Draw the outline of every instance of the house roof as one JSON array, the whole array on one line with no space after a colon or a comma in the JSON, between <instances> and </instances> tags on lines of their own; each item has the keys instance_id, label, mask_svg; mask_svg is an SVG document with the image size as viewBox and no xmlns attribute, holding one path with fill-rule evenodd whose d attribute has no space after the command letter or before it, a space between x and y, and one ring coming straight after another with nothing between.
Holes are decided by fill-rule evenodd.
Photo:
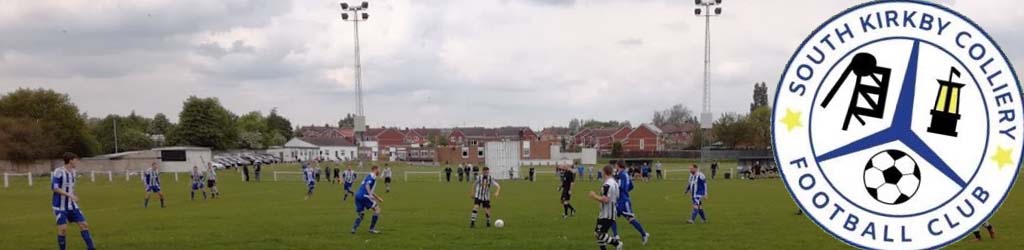
<instances>
[{"instance_id":1,"label":"house roof","mask_svg":"<svg viewBox=\"0 0 1024 250\"><path fill-rule=\"evenodd\" d=\"M547 127L549 128L544 128L541 133L541 134L560 135L570 135L571 133L572 132L568 129L570 128L562 127Z\"/></svg>"},{"instance_id":2,"label":"house roof","mask_svg":"<svg viewBox=\"0 0 1024 250\"><path fill-rule=\"evenodd\" d=\"M364 131L364 135L369 136L376 137L382 134L388 130L393 128L367 128L365 132Z\"/></svg>"},{"instance_id":3,"label":"house roof","mask_svg":"<svg viewBox=\"0 0 1024 250\"><path fill-rule=\"evenodd\" d=\"M302 138L296 138L309 143L315 145L323 147L325 146L344 147L348 146L353 148L355 145L353 142L345 138L320 137L304 137Z\"/></svg>"},{"instance_id":4,"label":"house roof","mask_svg":"<svg viewBox=\"0 0 1024 250\"><path fill-rule=\"evenodd\" d=\"M352 128L342 128L326 126L307 126L299 128L299 134L303 137L351 137L355 134Z\"/></svg>"},{"instance_id":5,"label":"house roof","mask_svg":"<svg viewBox=\"0 0 1024 250\"><path fill-rule=\"evenodd\" d=\"M494 134L493 130L481 127L468 127L466 128L455 128L460 131L461 131L464 136L467 137L482 137L493 136Z\"/></svg>"},{"instance_id":6,"label":"house roof","mask_svg":"<svg viewBox=\"0 0 1024 250\"><path fill-rule=\"evenodd\" d=\"M592 135L598 137L606 137L611 136L617 132L622 129L621 127L619 128L597 128L592 130Z\"/></svg>"},{"instance_id":7,"label":"house roof","mask_svg":"<svg viewBox=\"0 0 1024 250\"><path fill-rule=\"evenodd\" d=\"M520 137L521 135L533 131L528 127L503 127L494 129L493 128L495 135L502 137Z\"/></svg>"},{"instance_id":8,"label":"house roof","mask_svg":"<svg viewBox=\"0 0 1024 250\"><path fill-rule=\"evenodd\" d=\"M630 131L626 136L626 137L630 137L634 133L642 128L644 128L650 131L656 135L660 135L662 132L662 130L653 125L647 124L645 123Z\"/></svg>"},{"instance_id":9,"label":"house roof","mask_svg":"<svg viewBox=\"0 0 1024 250\"><path fill-rule=\"evenodd\" d=\"M410 131L411 133L415 133L423 137L440 136L443 134L442 129L434 128L420 128L416 129L411 129Z\"/></svg>"}]
</instances>

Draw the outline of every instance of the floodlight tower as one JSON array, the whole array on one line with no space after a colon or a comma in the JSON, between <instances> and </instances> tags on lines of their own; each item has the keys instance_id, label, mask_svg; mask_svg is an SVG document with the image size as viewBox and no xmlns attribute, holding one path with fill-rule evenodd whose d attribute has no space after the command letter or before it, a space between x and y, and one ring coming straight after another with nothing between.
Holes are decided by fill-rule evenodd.
<instances>
[{"instance_id":1,"label":"floodlight tower","mask_svg":"<svg viewBox=\"0 0 1024 250\"><path fill-rule=\"evenodd\" d=\"M341 16L344 21L351 21L354 26L354 38L355 44L354 48L355 66L355 102L356 116L354 117L353 128L358 137L361 137L366 128L365 123L365 118L363 105L360 50L359 33L359 23L368 20L369 15L365 12L368 8L368 2L363 1L358 5L350 5L344 2L340 3L342 11ZM357 138L358 143L362 138Z\"/></svg>"},{"instance_id":2,"label":"floodlight tower","mask_svg":"<svg viewBox=\"0 0 1024 250\"><path fill-rule=\"evenodd\" d=\"M704 17L705 21L705 37L704 60L703 85L702 110L700 116L700 129L709 129L712 127L713 117L711 110L711 96L710 75L709 71L711 55L710 22L710 17L721 15L722 10L721 5L723 0L695 0L696 7L694 10L695 15L699 17ZM703 145L706 134L701 132L700 144L701 156L701 162L704 162Z\"/></svg>"}]
</instances>

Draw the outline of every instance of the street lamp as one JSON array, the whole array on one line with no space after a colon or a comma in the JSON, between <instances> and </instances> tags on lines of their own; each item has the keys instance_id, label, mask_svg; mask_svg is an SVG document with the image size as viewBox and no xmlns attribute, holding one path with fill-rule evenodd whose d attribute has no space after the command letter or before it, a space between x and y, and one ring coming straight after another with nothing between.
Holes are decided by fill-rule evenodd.
<instances>
[{"instance_id":1,"label":"street lamp","mask_svg":"<svg viewBox=\"0 0 1024 250\"><path fill-rule=\"evenodd\" d=\"M354 48L355 64L355 77L356 109L356 115L354 118L353 127L354 131L361 137L361 133L365 131L365 118L363 105L360 50L359 33L358 23L368 20L369 16L365 11L368 9L368 2L363 1L358 5L351 5L345 2L339 3L342 10L341 16L344 21L351 21L354 26L354 36L355 44ZM357 141L361 141L360 137Z\"/></svg>"},{"instance_id":2,"label":"street lamp","mask_svg":"<svg viewBox=\"0 0 1024 250\"><path fill-rule=\"evenodd\" d=\"M704 60L702 110L700 116L700 129L708 129L712 128L713 116L711 112L711 96L710 75L709 71L711 54L710 35L710 17L721 15L722 11L721 5L723 0L695 0L695 5L694 14L699 17L704 17L705 21L705 37ZM704 159L703 149L703 145L705 137L703 132L700 139L701 159L702 163Z\"/></svg>"}]
</instances>

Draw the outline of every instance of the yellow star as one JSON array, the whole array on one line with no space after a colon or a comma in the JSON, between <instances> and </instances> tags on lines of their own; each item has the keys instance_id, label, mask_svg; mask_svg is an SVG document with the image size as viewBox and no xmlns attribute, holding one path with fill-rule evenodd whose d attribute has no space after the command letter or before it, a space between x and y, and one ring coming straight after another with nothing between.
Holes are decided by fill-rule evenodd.
<instances>
[{"instance_id":1,"label":"yellow star","mask_svg":"<svg viewBox=\"0 0 1024 250\"><path fill-rule=\"evenodd\" d=\"M801 120L801 112L795 112L788 108L786 110L786 114L781 120L782 123L786 125L787 131L791 131L795 128L803 126Z\"/></svg>"},{"instance_id":2,"label":"yellow star","mask_svg":"<svg viewBox=\"0 0 1024 250\"><path fill-rule=\"evenodd\" d=\"M1002 170L1005 166L1014 164L1011 158L1011 155L1013 152L1012 148L1004 148L1001 146L997 146L995 152L990 159L995 162L998 166L999 170Z\"/></svg>"}]
</instances>

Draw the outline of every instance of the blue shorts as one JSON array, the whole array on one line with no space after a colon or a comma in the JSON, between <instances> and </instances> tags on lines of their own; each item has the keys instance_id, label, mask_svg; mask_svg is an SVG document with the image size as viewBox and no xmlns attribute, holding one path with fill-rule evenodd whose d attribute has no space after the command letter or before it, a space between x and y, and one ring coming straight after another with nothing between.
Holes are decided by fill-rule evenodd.
<instances>
[{"instance_id":1,"label":"blue shorts","mask_svg":"<svg viewBox=\"0 0 1024 250\"><path fill-rule=\"evenodd\" d=\"M312 192L313 191L315 187L315 183L311 183L313 182L307 184L308 190L308 192Z\"/></svg>"},{"instance_id":2,"label":"blue shorts","mask_svg":"<svg viewBox=\"0 0 1024 250\"><path fill-rule=\"evenodd\" d=\"M155 186L156 185L152 186L147 186L146 188L146 192L152 192L154 193L161 192L161 190L160 186Z\"/></svg>"},{"instance_id":3,"label":"blue shorts","mask_svg":"<svg viewBox=\"0 0 1024 250\"><path fill-rule=\"evenodd\" d=\"M353 183L347 182L345 183L344 184L344 190L349 191L350 191L351 187L352 187Z\"/></svg>"},{"instance_id":4,"label":"blue shorts","mask_svg":"<svg viewBox=\"0 0 1024 250\"><path fill-rule=\"evenodd\" d=\"M68 222L74 223L85 222L86 219L79 209L74 209L76 210L54 211L55 216L57 225L64 225L70 223Z\"/></svg>"},{"instance_id":5,"label":"blue shorts","mask_svg":"<svg viewBox=\"0 0 1024 250\"><path fill-rule=\"evenodd\" d=\"M202 189L203 188L203 184L201 183L193 182L191 186L191 189L194 190Z\"/></svg>"},{"instance_id":6,"label":"blue shorts","mask_svg":"<svg viewBox=\"0 0 1024 250\"><path fill-rule=\"evenodd\" d=\"M693 205L697 206L701 206L702 205L702 201L703 197L698 196L694 196L693 198L692 196L692 201Z\"/></svg>"},{"instance_id":7,"label":"blue shorts","mask_svg":"<svg viewBox=\"0 0 1024 250\"><path fill-rule=\"evenodd\" d=\"M621 202L617 202L617 208L616 206L617 214L618 216L630 218L635 217L635 215L632 209L630 201L623 201Z\"/></svg>"},{"instance_id":8,"label":"blue shorts","mask_svg":"<svg viewBox=\"0 0 1024 250\"><path fill-rule=\"evenodd\" d=\"M366 210L376 208L377 204L376 203L373 199L363 196L362 196L355 198L355 203L356 211L357 213L361 213Z\"/></svg>"}]
</instances>

